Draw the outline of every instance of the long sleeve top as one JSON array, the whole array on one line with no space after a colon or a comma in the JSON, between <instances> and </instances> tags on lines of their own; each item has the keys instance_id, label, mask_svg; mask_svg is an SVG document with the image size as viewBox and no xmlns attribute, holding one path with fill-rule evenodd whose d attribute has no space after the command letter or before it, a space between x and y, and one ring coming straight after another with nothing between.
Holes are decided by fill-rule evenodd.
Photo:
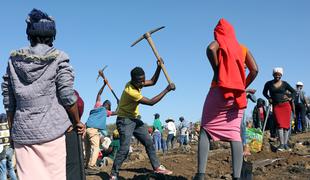
<instances>
[{"instance_id":1,"label":"long sleeve top","mask_svg":"<svg viewBox=\"0 0 310 180\"><path fill-rule=\"evenodd\" d=\"M285 95L288 96L287 90L288 91L292 94L290 96L294 99L296 92L286 81L282 81L282 85L279 87L278 88L274 86L274 81L273 80L266 82L266 83L263 90L263 95L268 99L270 99L271 98L273 103L272 104L274 105L288 101L287 100L285 97Z\"/></svg>"},{"instance_id":2,"label":"long sleeve top","mask_svg":"<svg viewBox=\"0 0 310 180\"><path fill-rule=\"evenodd\" d=\"M12 129L12 137L13 141L19 144L26 144L30 145L47 142L53 140L62 136L67 129L71 124L67 113L64 107L73 105L77 100L73 87L74 75L73 70L70 64L68 55L61 51L43 44L39 44L33 47L27 47L13 52L10 57L6 73L3 77L2 89L3 103L6 111L14 113Z\"/></svg>"}]
</instances>

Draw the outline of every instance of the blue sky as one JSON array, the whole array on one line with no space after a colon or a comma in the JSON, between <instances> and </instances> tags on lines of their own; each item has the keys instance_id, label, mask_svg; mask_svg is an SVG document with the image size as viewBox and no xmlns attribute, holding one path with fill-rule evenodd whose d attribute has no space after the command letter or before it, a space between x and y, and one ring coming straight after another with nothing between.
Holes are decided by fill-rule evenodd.
<instances>
[{"instance_id":1,"label":"blue sky","mask_svg":"<svg viewBox=\"0 0 310 180\"><path fill-rule=\"evenodd\" d=\"M142 118L147 123L152 123L154 113L159 112L162 120L170 117L176 119L180 116L184 116L188 121L196 121L200 119L204 101L209 89L213 73L205 54L206 47L213 39L213 30L219 19L223 17L233 24L240 43L244 44L249 48L256 60L259 67L259 75L251 87L257 89L256 97L262 97L262 90L264 83L272 78L272 68L279 66L284 68L284 79L294 87L297 81L301 81L305 84L304 89L306 93L310 93L310 86L308 78L310 63L308 54L310 50L310 20L310 1L306 0L293 1L283 0L264 1L260 0L246 1L231 1L227 0L211 1L206 0L188 1L167 0L147 1L122 1L118 0L110 1L99 0L89 1L44 1L35 0L21 1L13 0L0 2L1 25L0 30L0 75L4 74L10 51L28 45L25 31L26 27L25 19L32 8L41 9L56 19L57 35L54 46L68 53L76 76L75 87L80 93L85 102L85 111L81 120L85 121L94 105L97 92L102 84L102 80L96 83L97 71L108 64L105 74L119 98L125 85L130 79L130 70L136 66L141 66L145 70L147 79L153 75L156 67L156 59L146 41L142 41L134 47L129 46L144 33L156 27L167 26L152 36L160 55L164 60L169 75L176 86L176 91L170 93L161 101L152 107L141 105L140 110ZM151 98L158 94L167 86L167 82L162 72L156 86L146 88L142 90L145 97ZM102 99L109 99L113 102L112 109L116 109L116 102L107 87L103 93ZM254 105L250 104L247 112L249 114ZM111 118L106 122L114 123L116 118Z\"/></svg>"}]
</instances>

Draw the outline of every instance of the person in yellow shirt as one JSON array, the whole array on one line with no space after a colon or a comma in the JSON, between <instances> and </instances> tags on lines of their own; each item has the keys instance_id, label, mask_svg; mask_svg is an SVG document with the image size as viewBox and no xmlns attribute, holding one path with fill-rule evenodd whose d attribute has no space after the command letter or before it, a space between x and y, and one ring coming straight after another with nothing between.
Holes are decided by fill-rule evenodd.
<instances>
[{"instance_id":1,"label":"person in yellow shirt","mask_svg":"<svg viewBox=\"0 0 310 180\"><path fill-rule=\"evenodd\" d=\"M141 93L141 88L155 85L159 77L161 68L160 63L163 62L158 62L157 68L153 76L150 80L145 80L145 75L144 70L140 67L136 67L131 70L131 80L127 83L120 99L120 100L117 112L117 118L116 122L117 128L119 132L120 138L120 148L116 155L113 165L110 177L110 180L116 180L118 176L119 170L123 162L126 158L129 150L130 141L133 134L145 147L152 166L155 173L168 174L172 174L172 171L167 170L163 165L160 165L159 161L156 155L156 153L151 136L148 133L147 126L139 118L139 104L149 105L151 106L155 104L161 100L166 94L172 90L175 90L175 85L172 83L167 86L161 93L151 99L144 97Z\"/></svg>"}]
</instances>

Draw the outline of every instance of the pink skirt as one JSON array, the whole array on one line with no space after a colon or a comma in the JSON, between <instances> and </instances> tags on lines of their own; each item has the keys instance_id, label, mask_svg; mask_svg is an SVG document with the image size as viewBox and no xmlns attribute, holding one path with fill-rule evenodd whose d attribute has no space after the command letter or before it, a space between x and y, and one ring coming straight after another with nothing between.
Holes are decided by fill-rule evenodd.
<instances>
[{"instance_id":1,"label":"pink skirt","mask_svg":"<svg viewBox=\"0 0 310 180\"><path fill-rule=\"evenodd\" d=\"M52 141L40 144L30 145L22 145L14 143L16 155L16 160L17 172L19 179L24 180L66 180L66 152L65 135Z\"/></svg>"},{"instance_id":2,"label":"pink skirt","mask_svg":"<svg viewBox=\"0 0 310 180\"><path fill-rule=\"evenodd\" d=\"M207 96L204 104L201 122L201 126L204 128L214 141L222 140L225 141L241 141L240 128L243 115L244 109L238 109L237 105L234 103L234 99L225 99L222 90L218 87L213 87L215 88L210 88L209 92Z\"/></svg>"}]
</instances>

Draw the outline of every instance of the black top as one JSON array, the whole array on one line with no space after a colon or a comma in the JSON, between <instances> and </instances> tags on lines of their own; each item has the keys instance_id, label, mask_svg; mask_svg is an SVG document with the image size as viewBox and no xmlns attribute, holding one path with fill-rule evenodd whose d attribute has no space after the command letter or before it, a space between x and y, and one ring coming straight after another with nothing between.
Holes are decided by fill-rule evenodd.
<instances>
[{"instance_id":1,"label":"black top","mask_svg":"<svg viewBox=\"0 0 310 180\"><path fill-rule=\"evenodd\" d=\"M280 87L276 88L274 85L274 80L273 80L266 82L266 83L263 90L263 94L267 99L271 98L272 100L272 104L277 104L282 103L288 101L288 99L284 98L284 94L285 95L289 97L293 97L291 98L294 99L296 93L294 89L285 81L282 81L282 85ZM287 92L288 91L292 94L288 94ZM268 92L269 90L269 94L268 96Z\"/></svg>"}]
</instances>

